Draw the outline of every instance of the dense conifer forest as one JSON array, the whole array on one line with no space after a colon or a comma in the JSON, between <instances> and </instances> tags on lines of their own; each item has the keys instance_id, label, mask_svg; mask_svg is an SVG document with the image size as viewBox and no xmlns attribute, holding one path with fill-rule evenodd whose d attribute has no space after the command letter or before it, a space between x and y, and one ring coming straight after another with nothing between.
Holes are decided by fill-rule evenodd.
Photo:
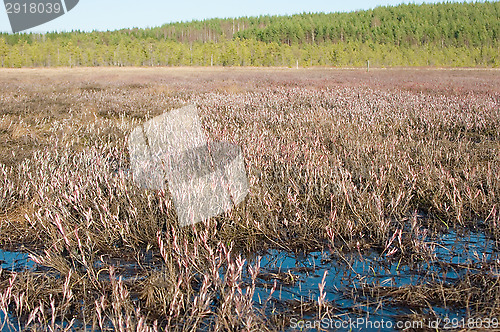
<instances>
[{"instance_id":1,"label":"dense conifer forest","mask_svg":"<svg viewBox=\"0 0 500 332\"><path fill-rule=\"evenodd\" d=\"M0 66L5 67L84 66L286 66L334 66L338 67L365 66L369 59L371 66L443 66L498 67L500 63L500 2L491 2L422 4L406 4L393 7L379 7L369 10L346 13L306 13L288 16L260 16L172 23L149 29L126 29L114 31L73 32L38 34L0 34Z\"/></svg>"}]
</instances>

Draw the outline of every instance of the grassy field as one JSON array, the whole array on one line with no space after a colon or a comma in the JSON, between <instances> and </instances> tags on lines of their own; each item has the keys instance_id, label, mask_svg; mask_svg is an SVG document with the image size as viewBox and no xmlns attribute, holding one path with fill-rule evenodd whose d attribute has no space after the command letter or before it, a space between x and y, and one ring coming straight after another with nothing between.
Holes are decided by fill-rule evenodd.
<instances>
[{"instance_id":1,"label":"grassy field","mask_svg":"<svg viewBox=\"0 0 500 332\"><path fill-rule=\"evenodd\" d=\"M337 319L375 314L390 302L401 308L400 319L427 321L441 317L440 310L463 313L463 318L492 319L500 314L500 260L496 258L500 229L500 71L492 70L377 69L369 71L326 69L120 68L0 70L0 244L2 249L29 252L37 267L26 271L0 270L0 305L5 329L58 330L82 329L130 331L167 330L259 331L294 330L296 319ZM226 141L242 146L251 193L236 209L194 227L179 228L170 193L142 190L128 178L127 134L139 124L166 111L188 104L196 105L209 140ZM298 277L307 276L297 269L271 271L261 266L259 257L282 252L294 258L320 252L325 261L338 260L341 269L354 271L351 258L377 257L403 271L425 270L425 277L403 284L360 283L356 289L339 290L326 279L329 270L324 267L309 299L281 299L282 286L302 287ZM438 250L455 251L439 240L451 233L479 234L493 246L489 251L476 250L477 259L467 263L442 260ZM329 292L338 292L351 304L343 305L327 296ZM319 274L313 266L307 275ZM354 277L363 280L356 270Z\"/></svg>"}]
</instances>

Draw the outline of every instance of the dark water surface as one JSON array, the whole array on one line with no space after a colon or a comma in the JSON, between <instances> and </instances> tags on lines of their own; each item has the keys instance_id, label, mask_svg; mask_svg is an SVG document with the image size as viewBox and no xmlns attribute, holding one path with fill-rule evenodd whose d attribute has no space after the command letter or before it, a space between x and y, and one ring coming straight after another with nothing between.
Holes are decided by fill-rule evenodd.
<instances>
[{"instance_id":1,"label":"dark water surface","mask_svg":"<svg viewBox=\"0 0 500 332\"><path fill-rule=\"evenodd\" d=\"M315 330L319 327L323 329L378 331L386 331L402 329L409 327L419 328L432 327L437 324L441 328L460 326L463 322L467 323L468 317L465 308L445 308L436 306L422 310L434 317L429 321L411 321L410 317L414 309L391 303L390 298L384 298L381 302L364 289L384 287L393 289L437 283L452 284L460 280L467 274L473 274L484 266L499 259L496 243L480 233L459 234L450 232L430 241L434 248L434 256L432 260L414 262L410 265L404 265L396 259L392 260L376 252L365 253L355 252L349 253L315 252L305 256L299 256L277 251L270 251L261 260L261 275L254 299L258 303L266 303L266 313L281 312L290 319L290 330ZM323 279L325 299L331 305L329 318L319 319L317 309L307 313L307 304L318 300ZM277 283L276 289L272 292L275 279ZM490 271L499 275L500 271ZM279 282L284 279L289 282Z\"/></svg>"},{"instance_id":2,"label":"dark water surface","mask_svg":"<svg viewBox=\"0 0 500 332\"><path fill-rule=\"evenodd\" d=\"M433 249L433 259L417 260L410 264L403 264L396 258L392 259L375 251L367 252L354 251L347 253L337 253L334 249L324 252L315 252L305 255L296 255L272 249L260 258L260 272L256 280L256 290L253 298L256 307L262 309L266 316L278 315L289 322L289 331L302 330L338 330L389 331L411 326L417 328L428 327L429 321L424 322L412 321L408 317L414 313L414 309L398 305L382 295L382 301L366 289L388 288L393 289L437 283L454 283L473 273L484 273L484 266L497 266L491 263L500 260L497 244L482 233L459 234L455 232L449 232L427 240ZM25 253L4 251L0 250L1 269L18 272L39 268ZM439 317L439 327L444 328L446 323L467 321L469 315L464 308L458 308L433 306L421 310L434 318ZM129 280L134 279L134 274L141 270L136 263L116 261L117 274ZM328 306L329 315L320 320L317 304L322 283L325 304L322 308L323 314ZM142 267L157 269L161 267L152 255L146 255ZM244 281L247 286L251 284L250 273L244 272ZM247 264L254 266L257 259L249 258ZM500 271L491 270L487 272L500 276ZM0 313L0 321L5 319L4 313Z\"/></svg>"}]
</instances>

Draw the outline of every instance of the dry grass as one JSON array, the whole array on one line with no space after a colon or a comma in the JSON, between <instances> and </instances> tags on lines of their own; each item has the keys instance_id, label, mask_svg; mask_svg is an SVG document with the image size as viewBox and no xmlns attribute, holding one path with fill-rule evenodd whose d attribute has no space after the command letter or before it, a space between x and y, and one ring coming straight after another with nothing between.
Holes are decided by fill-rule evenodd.
<instances>
[{"instance_id":1,"label":"dry grass","mask_svg":"<svg viewBox=\"0 0 500 332\"><path fill-rule=\"evenodd\" d=\"M0 137L2 152L0 159L0 242L5 249L24 245L43 269L12 274L2 270L0 307L23 326L42 330L48 327L61 330L85 326L103 330L271 330L287 328L286 316L270 316L265 306L256 306L253 296L259 271L258 263L246 264L243 256L274 248L291 252L373 250L404 263L432 259L433 247L426 239L427 234L453 228L480 228L495 240L499 238L500 152L500 79L496 71L438 71L380 70L375 72L318 70L201 70L163 69L158 72L137 69L5 70L0 81ZM138 124L160 113L187 103L197 104L205 128L211 140L228 141L243 146L251 193L238 208L197 227L179 228L169 193L142 190L134 185L122 170L127 168L126 135ZM465 306L473 315L494 315L500 306L499 274L491 274L498 262L489 262L491 267L453 285L443 283L399 289L365 289L365 296L375 296L377 301L396 300L404 306ZM313 303L292 303L289 308L309 309L322 317L332 304L319 300ZM287 283L287 275L278 280ZM253 276L244 280L243 273Z\"/></svg>"}]
</instances>

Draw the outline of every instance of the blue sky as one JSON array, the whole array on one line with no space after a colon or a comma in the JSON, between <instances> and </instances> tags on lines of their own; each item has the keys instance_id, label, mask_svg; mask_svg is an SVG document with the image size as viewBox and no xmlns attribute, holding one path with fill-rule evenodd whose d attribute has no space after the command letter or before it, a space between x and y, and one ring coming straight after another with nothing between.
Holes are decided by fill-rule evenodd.
<instances>
[{"instance_id":1,"label":"blue sky","mask_svg":"<svg viewBox=\"0 0 500 332\"><path fill-rule=\"evenodd\" d=\"M100 30L111 30L136 27L142 28L159 26L170 22L198 20L217 17L221 18L247 16L292 14L306 12L327 12L352 11L360 9L368 9L386 5L396 5L410 2L399 0L351 0L347 1L309 0L259 0L245 1L223 0L178 0L174 1L156 0L80 0L78 5L65 15L45 24L25 31L41 33L53 31L62 31L81 30L85 31ZM0 32L12 32L5 9L0 9ZM425 2L416 0L411 3L420 3ZM440 2L429 0L426 3Z\"/></svg>"}]
</instances>

